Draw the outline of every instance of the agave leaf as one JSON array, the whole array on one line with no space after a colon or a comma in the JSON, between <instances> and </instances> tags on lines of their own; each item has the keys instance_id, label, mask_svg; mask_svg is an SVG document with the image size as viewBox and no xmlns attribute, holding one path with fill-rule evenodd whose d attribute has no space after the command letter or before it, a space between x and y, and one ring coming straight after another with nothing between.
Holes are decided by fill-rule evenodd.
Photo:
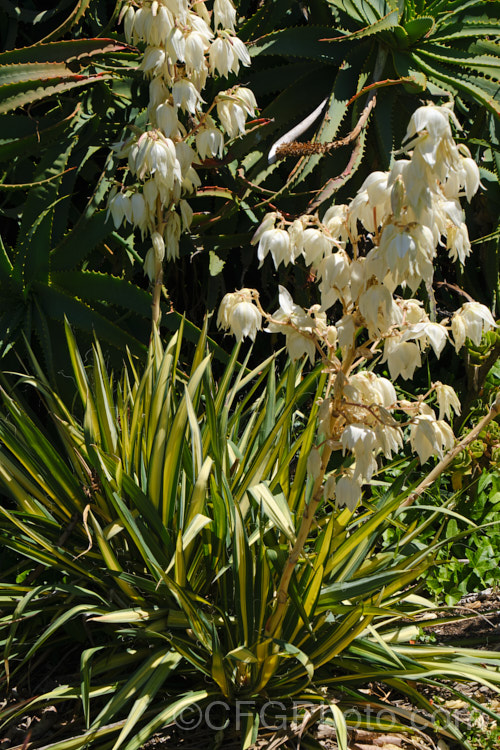
<instances>
[{"instance_id":1,"label":"agave leaf","mask_svg":"<svg viewBox=\"0 0 500 750\"><path fill-rule=\"evenodd\" d=\"M99 55L119 52L133 49L128 45L113 39L101 38L97 39L76 39L40 44L40 43L27 47L10 50L0 53L0 66L43 63L59 63L66 64L73 61L81 61Z\"/></svg>"},{"instance_id":2,"label":"agave leaf","mask_svg":"<svg viewBox=\"0 0 500 750\"><path fill-rule=\"evenodd\" d=\"M38 80L36 87L31 80L27 81L26 80L12 84L3 86L0 90L0 114L6 113L48 97L57 95L98 82L111 79L111 75L104 72L93 75L74 75L66 80L60 81L56 78L48 80Z\"/></svg>"},{"instance_id":3,"label":"agave leaf","mask_svg":"<svg viewBox=\"0 0 500 750\"><path fill-rule=\"evenodd\" d=\"M0 183L0 190L8 191L25 190L45 183L50 182L63 176L74 169L74 166L58 174L54 175L43 180L33 182L12 184L6 183Z\"/></svg>"},{"instance_id":4,"label":"agave leaf","mask_svg":"<svg viewBox=\"0 0 500 750\"><path fill-rule=\"evenodd\" d=\"M60 139L79 111L80 104L65 117L49 125L50 117L44 118L45 127L41 126L38 130L32 121L23 116L13 115L4 115L0 127L0 162L7 161L19 155L26 155L38 151L55 140ZM25 122L28 124L29 130L25 135L20 135L20 127L22 133L26 132Z\"/></svg>"},{"instance_id":5,"label":"agave leaf","mask_svg":"<svg viewBox=\"0 0 500 750\"><path fill-rule=\"evenodd\" d=\"M5 93L1 91L1 87L8 87L19 82L34 82L30 85L35 85L34 81L54 79L74 78L75 74L64 62L46 62L42 63L10 64L4 64L0 69L0 97ZM9 94L9 87L4 92ZM0 54L0 62L2 56Z\"/></svg>"},{"instance_id":6,"label":"agave leaf","mask_svg":"<svg viewBox=\"0 0 500 750\"><path fill-rule=\"evenodd\" d=\"M262 55L280 55L294 58L299 57L340 64L346 53L346 48L340 45L329 45L325 43L331 35L332 31L331 27L310 26L291 27L268 34L252 45L249 50L251 56Z\"/></svg>"},{"instance_id":7,"label":"agave leaf","mask_svg":"<svg viewBox=\"0 0 500 750\"><path fill-rule=\"evenodd\" d=\"M100 339L108 342L123 351L128 347L133 353L138 354L144 351L145 347L140 341L82 301L75 299L74 296L52 286L34 282L33 290L37 295L47 316L63 323L65 316L70 320L73 326L80 328L90 333L95 333Z\"/></svg>"},{"instance_id":8,"label":"agave leaf","mask_svg":"<svg viewBox=\"0 0 500 750\"><path fill-rule=\"evenodd\" d=\"M480 78L474 79L478 82L473 84L473 78L470 74L462 76L458 71L453 71L453 75L446 69L434 62L432 67L427 64L423 58L415 53L411 55L415 62L430 78L446 84L453 90L461 91L480 102L490 111L500 117L500 103L495 100L494 96L488 96L486 90L488 86L488 82Z\"/></svg>"},{"instance_id":9,"label":"agave leaf","mask_svg":"<svg viewBox=\"0 0 500 750\"><path fill-rule=\"evenodd\" d=\"M73 9L67 18L53 31L42 39L41 42L49 42L57 39L72 28L76 24L79 22L92 2L92 0L77 0L77 1Z\"/></svg>"},{"instance_id":10,"label":"agave leaf","mask_svg":"<svg viewBox=\"0 0 500 750\"><path fill-rule=\"evenodd\" d=\"M356 40L360 38L364 38L395 27L398 26L399 16L398 11L392 11L381 18L374 19L366 26L353 33L346 33L338 37L330 37L321 41L333 41Z\"/></svg>"},{"instance_id":11,"label":"agave leaf","mask_svg":"<svg viewBox=\"0 0 500 750\"><path fill-rule=\"evenodd\" d=\"M436 27L436 20L431 16L421 16L405 23L404 27L405 31L409 38L410 44L413 44L422 38L431 36L433 31Z\"/></svg>"}]
</instances>

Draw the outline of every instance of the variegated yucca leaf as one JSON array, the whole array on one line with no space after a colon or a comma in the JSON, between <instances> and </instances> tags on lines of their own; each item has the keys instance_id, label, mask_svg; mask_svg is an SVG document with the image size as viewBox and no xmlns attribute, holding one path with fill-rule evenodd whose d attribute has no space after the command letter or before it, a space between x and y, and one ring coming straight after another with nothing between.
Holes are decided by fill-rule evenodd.
<instances>
[{"instance_id":1,"label":"variegated yucca leaf","mask_svg":"<svg viewBox=\"0 0 500 750\"><path fill-rule=\"evenodd\" d=\"M86 367L70 327L65 326L76 391L66 405L33 359L34 376L20 376L1 391L5 416L0 417L0 484L7 501L0 506L0 537L6 561L0 585L0 627L6 685L20 685L32 658L42 663L52 648L75 650L75 684L58 686L27 703L9 704L0 711L2 732L21 715L70 700L81 705L82 728L68 739L49 742L47 750L82 748L92 739L92 747L137 749L156 731L189 707L200 710L212 701L249 701L241 747L248 748L255 736L260 707L270 701L301 701L311 711L325 700L319 686L328 686L335 703L331 716L340 741L345 737L353 705L361 712L375 701L361 691L368 679L389 685L440 720L442 737L457 736L457 730L416 690L416 685L475 680L494 687L500 682L499 657L494 653L411 645L433 614L434 605L414 593L413 582L432 564L440 542L421 548L411 542L439 513L439 509L422 509L419 522L408 527L397 515L411 485L406 473L355 512L324 505L293 574L285 616L272 638L265 634L277 585L311 490L306 464L315 435L318 403L326 383L320 367L308 373L296 362L277 369L274 357L249 367L249 355L240 364L237 346L225 368L214 378L205 327L195 349L187 357L182 329L164 344L156 334L143 361L131 355L120 373L110 373L97 340L93 346L92 365ZM369 726L380 730L404 728L411 718L403 710L380 702L377 711L390 708L395 719ZM46 411L34 414L19 394L21 389L34 388ZM401 535L397 546L380 552L382 535L395 523ZM434 724L423 716L422 729Z\"/></svg>"}]
</instances>

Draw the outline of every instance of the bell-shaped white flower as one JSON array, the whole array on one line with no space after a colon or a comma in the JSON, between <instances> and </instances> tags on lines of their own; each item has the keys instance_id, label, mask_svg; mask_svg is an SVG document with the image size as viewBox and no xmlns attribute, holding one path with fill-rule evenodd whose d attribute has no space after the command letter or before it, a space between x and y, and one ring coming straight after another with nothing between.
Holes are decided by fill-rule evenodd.
<instances>
[{"instance_id":1,"label":"bell-shaped white flower","mask_svg":"<svg viewBox=\"0 0 500 750\"><path fill-rule=\"evenodd\" d=\"M189 72L193 72L202 68L205 63L205 51L207 46L201 34L193 31L185 37L184 55L186 64L186 70Z\"/></svg>"},{"instance_id":2,"label":"bell-shaped white flower","mask_svg":"<svg viewBox=\"0 0 500 750\"><path fill-rule=\"evenodd\" d=\"M375 451L378 447L377 437L375 431L369 425L356 423L347 426L342 432L341 439L343 454L348 450L354 453L355 459L354 479L359 478L365 481L370 481L377 466L374 456Z\"/></svg>"},{"instance_id":3,"label":"bell-shaped white flower","mask_svg":"<svg viewBox=\"0 0 500 750\"><path fill-rule=\"evenodd\" d=\"M433 386L435 389L439 410L439 420L445 418L450 421L452 413L452 409L458 416L461 412L461 406L460 401L455 391L451 386L437 381Z\"/></svg>"},{"instance_id":4,"label":"bell-shaped white flower","mask_svg":"<svg viewBox=\"0 0 500 750\"><path fill-rule=\"evenodd\" d=\"M403 317L400 310L394 301L391 294L386 286L379 284L375 284L364 291L359 298L359 309L365 321L369 334L372 338L376 338L389 331L392 326L401 324Z\"/></svg>"},{"instance_id":5,"label":"bell-shaped white flower","mask_svg":"<svg viewBox=\"0 0 500 750\"><path fill-rule=\"evenodd\" d=\"M337 330L339 346L344 349L348 349L352 347L356 331L356 325L354 316L350 314L346 314L339 320L335 324Z\"/></svg>"},{"instance_id":6,"label":"bell-shaped white flower","mask_svg":"<svg viewBox=\"0 0 500 750\"><path fill-rule=\"evenodd\" d=\"M230 331L236 338L240 342L245 336L255 340L257 331L261 329L262 321L262 317L260 312L253 302L252 290L244 288L236 292L226 294L223 299L219 308L217 323L218 327Z\"/></svg>"},{"instance_id":7,"label":"bell-shaped white flower","mask_svg":"<svg viewBox=\"0 0 500 750\"><path fill-rule=\"evenodd\" d=\"M348 381L343 390L345 395L352 401L357 401L368 406L375 405L380 405L386 408L393 407L397 400L396 390L393 385L387 378L381 377L370 371L360 371L350 376Z\"/></svg>"},{"instance_id":8,"label":"bell-shaped white flower","mask_svg":"<svg viewBox=\"0 0 500 750\"><path fill-rule=\"evenodd\" d=\"M465 303L460 309L455 312L452 318L451 324L456 352L463 346L467 337L471 339L472 343L477 346L480 344L483 332L491 330L497 326L490 311L486 306L474 301Z\"/></svg>"},{"instance_id":9,"label":"bell-shaped white flower","mask_svg":"<svg viewBox=\"0 0 500 750\"><path fill-rule=\"evenodd\" d=\"M448 333L445 327L437 323L426 320L407 327L402 334L401 341L416 340L420 342L423 347L428 344L432 347L437 357L439 358L448 338Z\"/></svg>"},{"instance_id":10,"label":"bell-shaped white flower","mask_svg":"<svg viewBox=\"0 0 500 750\"><path fill-rule=\"evenodd\" d=\"M191 81L185 78L181 78L174 81L172 88L172 94L175 107L177 107L192 114L195 114L203 99Z\"/></svg>"},{"instance_id":11,"label":"bell-shaped white flower","mask_svg":"<svg viewBox=\"0 0 500 750\"><path fill-rule=\"evenodd\" d=\"M316 353L315 338L316 321L314 316L317 310L313 309L306 311L294 303L292 297L286 288L279 285L279 297L280 307L272 316L276 322L271 321L266 330L270 332L278 332L285 335L287 351L291 359L300 359L305 353L313 363Z\"/></svg>"},{"instance_id":12,"label":"bell-shaped white flower","mask_svg":"<svg viewBox=\"0 0 500 750\"><path fill-rule=\"evenodd\" d=\"M165 49L159 47L148 47L145 52L144 56L138 68L146 74L150 74L155 76L159 75L166 59Z\"/></svg>"},{"instance_id":13,"label":"bell-shaped white flower","mask_svg":"<svg viewBox=\"0 0 500 750\"><path fill-rule=\"evenodd\" d=\"M261 235L258 248L257 255L261 266L267 254L271 253L275 267L277 269L282 262L286 266L294 261L294 252L290 240L290 236L284 229L273 228L266 231Z\"/></svg>"},{"instance_id":14,"label":"bell-shaped white flower","mask_svg":"<svg viewBox=\"0 0 500 750\"><path fill-rule=\"evenodd\" d=\"M118 229L121 225L124 219L130 223L132 220L132 209L130 197L119 191L108 201L108 216L111 214L115 228Z\"/></svg>"},{"instance_id":15,"label":"bell-shaped white flower","mask_svg":"<svg viewBox=\"0 0 500 750\"><path fill-rule=\"evenodd\" d=\"M318 229L310 227L303 231L302 238L303 252L307 266L317 266L322 259L330 254L333 246L333 240Z\"/></svg>"},{"instance_id":16,"label":"bell-shaped white flower","mask_svg":"<svg viewBox=\"0 0 500 750\"><path fill-rule=\"evenodd\" d=\"M215 28L220 27L233 31L235 30L236 12L231 0L214 0L213 10L214 16L214 24Z\"/></svg>"},{"instance_id":17,"label":"bell-shaped white flower","mask_svg":"<svg viewBox=\"0 0 500 750\"><path fill-rule=\"evenodd\" d=\"M401 342L400 337L393 336L385 340L383 361L387 362L392 380L396 380L400 376L406 379L411 379L416 369L421 366L421 358L419 346L412 342Z\"/></svg>"},{"instance_id":18,"label":"bell-shaped white flower","mask_svg":"<svg viewBox=\"0 0 500 750\"><path fill-rule=\"evenodd\" d=\"M344 475L330 483L329 491L329 495L334 494L336 506L345 506L352 512L356 509L361 499L362 490L360 481L348 475Z\"/></svg>"},{"instance_id":19,"label":"bell-shaped white flower","mask_svg":"<svg viewBox=\"0 0 500 750\"><path fill-rule=\"evenodd\" d=\"M351 267L350 261L347 255L344 251L338 251L323 258L318 267L317 274L320 279L319 288L321 295L322 306L326 310L333 306L337 300L345 296L345 291L350 281L351 275L350 271Z\"/></svg>"},{"instance_id":20,"label":"bell-shaped white flower","mask_svg":"<svg viewBox=\"0 0 500 750\"><path fill-rule=\"evenodd\" d=\"M177 115L177 111L175 107L168 102L162 102L154 111L154 118L158 127L166 137L170 138L170 137L178 135L180 124Z\"/></svg>"},{"instance_id":21,"label":"bell-shaped white flower","mask_svg":"<svg viewBox=\"0 0 500 750\"><path fill-rule=\"evenodd\" d=\"M445 452L449 451L453 448L455 439L452 430L446 422L442 421L436 421L433 416L426 414L422 414L414 418L410 428L410 442L412 450L417 452L421 464L425 463L432 455L443 458Z\"/></svg>"},{"instance_id":22,"label":"bell-shaped white flower","mask_svg":"<svg viewBox=\"0 0 500 750\"><path fill-rule=\"evenodd\" d=\"M220 92L216 98L217 106L217 114L225 130L231 138L245 133L245 122L247 116L253 116L257 107L255 97L252 91L244 87L237 87L230 92Z\"/></svg>"},{"instance_id":23,"label":"bell-shaped white flower","mask_svg":"<svg viewBox=\"0 0 500 750\"><path fill-rule=\"evenodd\" d=\"M452 225L449 226L446 234L446 243L450 259L453 261L459 260L462 265L464 265L466 258L471 254L471 248L468 231L467 227L465 223L461 223L459 227Z\"/></svg>"},{"instance_id":24,"label":"bell-shaped white flower","mask_svg":"<svg viewBox=\"0 0 500 750\"><path fill-rule=\"evenodd\" d=\"M148 207L142 194L135 191L131 198L131 206L132 222L140 229L143 234L146 230L149 220L149 212Z\"/></svg>"},{"instance_id":25,"label":"bell-shaped white flower","mask_svg":"<svg viewBox=\"0 0 500 750\"><path fill-rule=\"evenodd\" d=\"M340 242L346 242L348 238L347 227L346 227L348 207L346 204L340 204L338 205L333 205L328 209L323 217L322 222L332 237Z\"/></svg>"},{"instance_id":26,"label":"bell-shaped white flower","mask_svg":"<svg viewBox=\"0 0 500 750\"><path fill-rule=\"evenodd\" d=\"M216 127L212 118L207 117L203 127L198 130L196 134L196 148L201 159L204 160L208 158L222 158L224 149L224 138L222 132Z\"/></svg>"}]
</instances>

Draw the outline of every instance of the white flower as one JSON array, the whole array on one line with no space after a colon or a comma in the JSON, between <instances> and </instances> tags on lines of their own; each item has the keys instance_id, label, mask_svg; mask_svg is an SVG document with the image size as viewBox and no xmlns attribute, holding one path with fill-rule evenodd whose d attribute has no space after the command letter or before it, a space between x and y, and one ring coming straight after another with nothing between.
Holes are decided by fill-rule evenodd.
<instances>
[{"instance_id":1,"label":"white flower","mask_svg":"<svg viewBox=\"0 0 500 750\"><path fill-rule=\"evenodd\" d=\"M172 94L175 107L176 107L194 114L202 101L201 96L191 81L185 78L182 78L174 81L172 88Z\"/></svg>"},{"instance_id":2,"label":"white flower","mask_svg":"<svg viewBox=\"0 0 500 750\"><path fill-rule=\"evenodd\" d=\"M452 409L458 416L461 412L461 405L455 390L450 386L437 381L434 385L436 393L439 409L439 420L442 420L444 416L449 421L451 417Z\"/></svg>"},{"instance_id":3,"label":"white flower","mask_svg":"<svg viewBox=\"0 0 500 750\"><path fill-rule=\"evenodd\" d=\"M460 226L450 225L447 231L447 242L448 254L452 261L457 261L458 259L463 266L466 258L470 255L471 247L467 227L465 223L461 223Z\"/></svg>"},{"instance_id":4,"label":"white flower","mask_svg":"<svg viewBox=\"0 0 500 750\"><path fill-rule=\"evenodd\" d=\"M316 327L313 309L306 311L294 302L289 292L280 284L279 289L279 297L280 307L272 316L277 322L270 322L266 331L271 332L278 332L285 335L287 350L291 359L298 359L305 354L309 357L310 361L314 362L316 351L313 333ZM291 325L279 325L285 323Z\"/></svg>"},{"instance_id":5,"label":"white flower","mask_svg":"<svg viewBox=\"0 0 500 750\"><path fill-rule=\"evenodd\" d=\"M144 56L138 68L145 73L150 73L156 76L159 74L165 62L166 57L164 49L160 47L148 47L145 52Z\"/></svg>"},{"instance_id":6,"label":"white flower","mask_svg":"<svg viewBox=\"0 0 500 750\"><path fill-rule=\"evenodd\" d=\"M257 104L253 92L249 89L242 87L236 87L232 93L224 92L219 93L216 99L217 105L217 114L225 130L231 138L245 133L245 123L247 115L252 117L257 107Z\"/></svg>"},{"instance_id":7,"label":"white flower","mask_svg":"<svg viewBox=\"0 0 500 750\"><path fill-rule=\"evenodd\" d=\"M184 54L186 63L186 69L190 72L201 69L204 65L204 55L206 47L205 41L201 34L194 31L187 35L185 42Z\"/></svg>"},{"instance_id":8,"label":"white flower","mask_svg":"<svg viewBox=\"0 0 500 750\"><path fill-rule=\"evenodd\" d=\"M393 385L387 378L379 377L370 371L359 371L349 377L349 381L344 387L344 393L351 401L358 401L366 405L380 405L388 408L394 405L397 401L397 397L395 389Z\"/></svg>"},{"instance_id":9,"label":"white flower","mask_svg":"<svg viewBox=\"0 0 500 750\"><path fill-rule=\"evenodd\" d=\"M224 147L224 140L222 132L216 127L212 118L207 117L204 124L204 127L198 130L196 136L196 148L202 160L204 160L208 157L215 157L222 158Z\"/></svg>"},{"instance_id":10,"label":"white flower","mask_svg":"<svg viewBox=\"0 0 500 750\"><path fill-rule=\"evenodd\" d=\"M166 48L170 57L173 62L179 61L184 63L185 57L185 50L186 42L184 34L178 27L174 27L171 31L166 42Z\"/></svg>"},{"instance_id":11,"label":"white flower","mask_svg":"<svg viewBox=\"0 0 500 750\"><path fill-rule=\"evenodd\" d=\"M361 498L361 485L359 481L347 475L343 475L333 483L331 483L331 488L330 492L334 490L335 494L335 501L337 506L345 506L352 512L355 510Z\"/></svg>"},{"instance_id":12,"label":"white flower","mask_svg":"<svg viewBox=\"0 0 500 750\"><path fill-rule=\"evenodd\" d=\"M224 129L231 139L232 138L245 133L245 125L246 117L244 109L235 101L225 99L223 100L219 99L217 102L217 115Z\"/></svg>"},{"instance_id":13,"label":"white flower","mask_svg":"<svg viewBox=\"0 0 500 750\"><path fill-rule=\"evenodd\" d=\"M179 122L176 108L166 101L154 109L154 117L159 128L166 137L176 136L179 131Z\"/></svg>"},{"instance_id":14,"label":"white flower","mask_svg":"<svg viewBox=\"0 0 500 750\"><path fill-rule=\"evenodd\" d=\"M406 379L411 379L416 369L421 366L421 361L420 350L417 344L410 342L401 342L399 336L386 339L384 346L384 357L382 361L387 361L392 380L396 379L400 376Z\"/></svg>"},{"instance_id":15,"label":"white flower","mask_svg":"<svg viewBox=\"0 0 500 750\"><path fill-rule=\"evenodd\" d=\"M209 63L210 71L213 75L217 72L226 77L232 72L237 74L241 63L246 66L250 65L250 58L244 43L235 36L231 36L228 32L221 32L211 45L209 52Z\"/></svg>"},{"instance_id":16,"label":"white flower","mask_svg":"<svg viewBox=\"0 0 500 750\"><path fill-rule=\"evenodd\" d=\"M335 323L337 330L339 344L341 348L349 348L353 345L356 327L354 316L350 314L345 314L340 320Z\"/></svg>"},{"instance_id":17,"label":"white flower","mask_svg":"<svg viewBox=\"0 0 500 750\"><path fill-rule=\"evenodd\" d=\"M262 317L258 309L253 303L252 290L244 288L236 292L226 294L223 299L219 308L217 322L218 328L229 329L239 342L246 337L255 340L257 331L261 329Z\"/></svg>"},{"instance_id":18,"label":"white flower","mask_svg":"<svg viewBox=\"0 0 500 750\"><path fill-rule=\"evenodd\" d=\"M261 223L257 229L254 233L250 241L253 246L259 242L261 237L264 232L274 227L277 220L282 216L277 212L269 212L265 214L264 218Z\"/></svg>"},{"instance_id":19,"label":"white flower","mask_svg":"<svg viewBox=\"0 0 500 750\"><path fill-rule=\"evenodd\" d=\"M142 233L144 233L148 224L149 216L148 208L142 194L135 192L131 198L131 206L132 222L141 229Z\"/></svg>"},{"instance_id":20,"label":"white flower","mask_svg":"<svg viewBox=\"0 0 500 750\"><path fill-rule=\"evenodd\" d=\"M357 236L358 232L357 227L357 222L360 221L368 232L375 232L377 228L391 211L391 190L388 185L389 173L375 171L367 177L356 196L349 205L348 210L348 218L350 231L353 236Z\"/></svg>"},{"instance_id":21,"label":"white flower","mask_svg":"<svg viewBox=\"0 0 500 750\"><path fill-rule=\"evenodd\" d=\"M343 204L334 205L329 208L323 217L322 222L326 227L334 239L344 242L348 239L348 236L346 226L348 205Z\"/></svg>"},{"instance_id":22,"label":"white flower","mask_svg":"<svg viewBox=\"0 0 500 750\"><path fill-rule=\"evenodd\" d=\"M168 261L177 259L179 256L179 243L181 232L181 218L175 211L171 211L169 214L165 229L165 235L164 233L167 259Z\"/></svg>"},{"instance_id":23,"label":"white flower","mask_svg":"<svg viewBox=\"0 0 500 750\"><path fill-rule=\"evenodd\" d=\"M461 308L454 313L451 324L456 352L462 347L465 342L466 337L470 338L473 344L477 346L480 344L483 332L491 330L497 326L490 311L486 306L474 301L465 303Z\"/></svg>"},{"instance_id":24,"label":"white flower","mask_svg":"<svg viewBox=\"0 0 500 750\"><path fill-rule=\"evenodd\" d=\"M374 457L374 453L378 446L377 436L374 430L365 424L350 424L342 431L341 440L344 456L347 449L354 453L355 457L354 479L360 478L366 481L370 481L377 467L376 462Z\"/></svg>"},{"instance_id":25,"label":"white flower","mask_svg":"<svg viewBox=\"0 0 500 750\"><path fill-rule=\"evenodd\" d=\"M213 12L214 14L214 25L216 28L220 26L225 29L229 29L234 31L236 16L236 11L230 0L214 0Z\"/></svg>"},{"instance_id":26,"label":"white flower","mask_svg":"<svg viewBox=\"0 0 500 750\"><path fill-rule=\"evenodd\" d=\"M108 202L108 215L111 214L116 229L118 229L122 223L124 219L130 223L132 220L132 210L130 197L121 192L117 192Z\"/></svg>"},{"instance_id":27,"label":"white flower","mask_svg":"<svg viewBox=\"0 0 500 750\"><path fill-rule=\"evenodd\" d=\"M392 455L400 451L403 447L403 434L401 428L395 425L382 424L378 423L374 427L375 432L378 444L385 458L391 459Z\"/></svg>"},{"instance_id":28,"label":"white flower","mask_svg":"<svg viewBox=\"0 0 500 750\"><path fill-rule=\"evenodd\" d=\"M400 310L394 301L390 292L384 285L376 284L367 289L359 298L359 309L361 314L365 320L369 333L372 338L376 338L385 333L394 325L402 323L403 317Z\"/></svg>"},{"instance_id":29,"label":"white flower","mask_svg":"<svg viewBox=\"0 0 500 750\"><path fill-rule=\"evenodd\" d=\"M322 463L321 458L321 454L317 448L313 447L310 452L307 461L307 473L315 480L320 476Z\"/></svg>"},{"instance_id":30,"label":"white flower","mask_svg":"<svg viewBox=\"0 0 500 750\"><path fill-rule=\"evenodd\" d=\"M325 234L319 230L314 228L308 228L303 231L302 237L303 251L307 265L317 265L322 259L330 254L334 242Z\"/></svg>"},{"instance_id":31,"label":"white flower","mask_svg":"<svg viewBox=\"0 0 500 750\"><path fill-rule=\"evenodd\" d=\"M425 463L431 455L435 455L443 459L444 452L452 449L454 445L454 436L452 430L446 422L442 421L436 421L432 415L423 414L416 417L415 418L410 428L410 443L413 451L417 452L421 464Z\"/></svg>"},{"instance_id":32,"label":"white flower","mask_svg":"<svg viewBox=\"0 0 500 750\"><path fill-rule=\"evenodd\" d=\"M329 255L322 260L317 269L318 276L321 280L319 284L319 290L321 294L322 305L325 310L329 309L340 298L345 296L345 291L350 281L350 262L348 257L344 251L339 251Z\"/></svg>"},{"instance_id":33,"label":"white flower","mask_svg":"<svg viewBox=\"0 0 500 750\"><path fill-rule=\"evenodd\" d=\"M387 285L391 292L399 285L407 283L411 290L415 291L423 280L430 282L433 276L433 260L435 253L435 242L432 231L426 226L418 224L403 228L390 223L382 231L379 247L371 250L367 257L368 268L376 277L380 281Z\"/></svg>"},{"instance_id":34,"label":"white flower","mask_svg":"<svg viewBox=\"0 0 500 750\"><path fill-rule=\"evenodd\" d=\"M286 266L290 263L294 263L294 255L293 248L290 241L290 236L285 230L273 228L264 232L260 238L257 255L261 266L264 259L269 252L271 253L275 267L277 269L281 262Z\"/></svg>"},{"instance_id":35,"label":"white flower","mask_svg":"<svg viewBox=\"0 0 500 750\"><path fill-rule=\"evenodd\" d=\"M438 358L439 358L442 351L448 338L448 333L445 327L437 323L433 323L426 319L407 328L402 335L401 341L416 340L420 341L423 345L430 344Z\"/></svg>"}]
</instances>

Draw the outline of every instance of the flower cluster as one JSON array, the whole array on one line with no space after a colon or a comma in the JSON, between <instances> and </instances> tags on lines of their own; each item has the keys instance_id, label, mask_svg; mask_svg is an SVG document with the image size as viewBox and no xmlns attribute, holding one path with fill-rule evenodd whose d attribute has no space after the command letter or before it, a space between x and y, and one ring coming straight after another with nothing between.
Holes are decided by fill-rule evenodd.
<instances>
[{"instance_id":1,"label":"flower cluster","mask_svg":"<svg viewBox=\"0 0 500 750\"><path fill-rule=\"evenodd\" d=\"M388 368L391 380L411 379L429 349L438 359L450 339L458 352L468 338L478 345L484 332L496 326L489 309L476 302L465 302L450 319L437 320L414 295L423 283L431 300L434 263L439 246L446 249L450 258L464 263L471 249L460 198L470 200L479 187L479 171L465 146L455 144L451 129L452 112L447 107L427 106L419 108L411 118L400 156L389 171L371 173L350 203L330 206L322 218L307 214L289 222L278 211L267 213L252 240L261 264L270 253L275 266L293 264L301 256L317 281L321 304L306 310L295 304L289 292L280 286L280 309L269 317L260 308L257 292L248 293L250 306L243 315L267 317L267 330L284 332L289 355L295 359L306 353L312 362L320 353L330 374L328 393L320 408L319 430L322 444L352 458L343 469L325 480L324 495L354 509L361 496L363 484L369 482L377 468L377 454L389 458L403 446L403 429L408 428L410 445L423 464L432 456L442 457L454 444L453 432L447 420L461 409L458 398L451 386L435 383L428 394L414 402L399 400L391 381L363 368L374 357ZM220 326L234 331L231 320L219 318ZM435 400L439 410L438 417L428 401ZM246 327L239 321L240 339ZM327 316L335 314L334 323L329 323ZM311 461L311 474L319 476Z\"/></svg>"},{"instance_id":2,"label":"flower cluster","mask_svg":"<svg viewBox=\"0 0 500 750\"><path fill-rule=\"evenodd\" d=\"M256 103L253 93L247 88L236 86L219 93L214 101L204 110L203 90L210 75L226 77L251 63L245 44L235 34L236 11L231 0L214 0L211 12L202 0L142 0L124 5L121 12L126 39L131 43L146 45L139 68L149 81L149 124L145 132L135 132L131 138L115 147L120 156L127 157L129 169L134 181L130 186L117 187L111 192L108 207L116 228L126 221L139 228L143 236L150 234L153 242L145 261L145 270L153 281L165 257L169 260L178 258L180 233L191 225L192 211L186 199L201 183L195 167L207 159L222 157L226 140L244 134L247 117L255 115ZM210 115L216 111L220 125Z\"/></svg>"}]
</instances>

